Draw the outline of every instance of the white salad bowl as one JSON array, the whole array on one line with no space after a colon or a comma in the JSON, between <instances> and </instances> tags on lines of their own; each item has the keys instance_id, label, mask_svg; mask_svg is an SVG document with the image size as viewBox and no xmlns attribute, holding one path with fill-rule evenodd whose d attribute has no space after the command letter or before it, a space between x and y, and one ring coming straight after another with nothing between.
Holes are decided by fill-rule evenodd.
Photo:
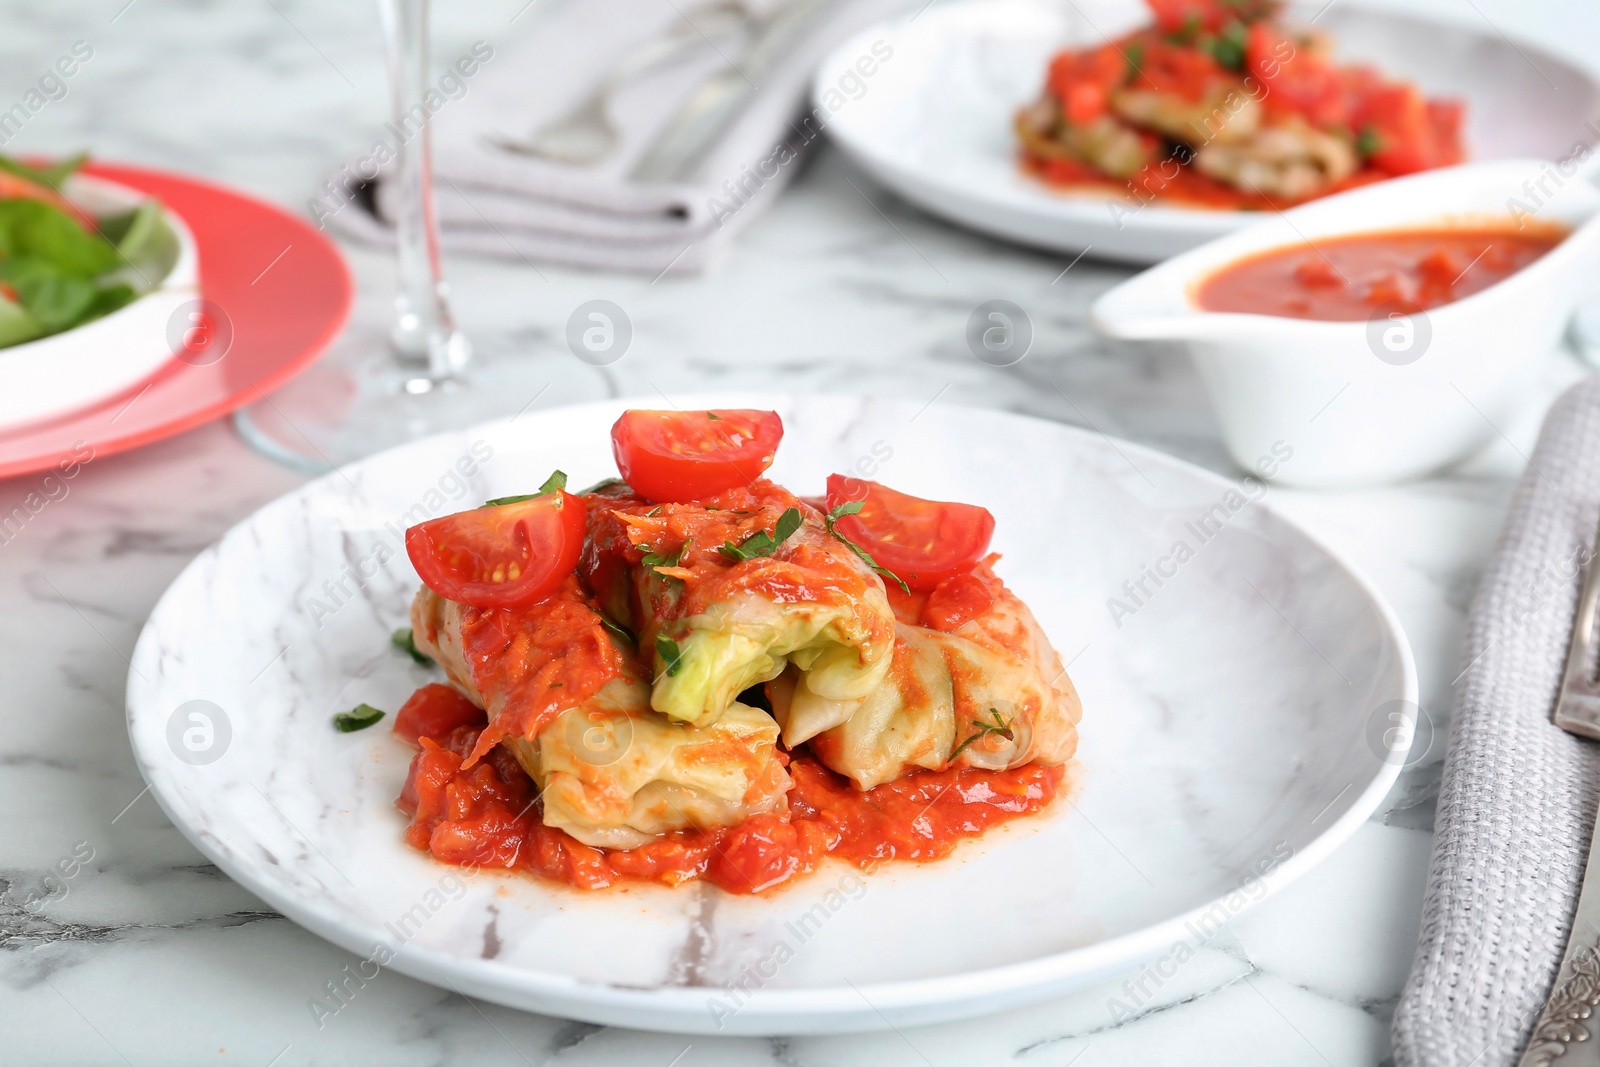
<instances>
[{"instance_id":1,"label":"white salad bowl","mask_svg":"<svg viewBox=\"0 0 1600 1067\"><path fill-rule=\"evenodd\" d=\"M0 428L39 421L90 405L131 389L174 358L175 347L168 334L175 328L182 337L182 327L171 325L183 306L199 298L199 266L197 246L186 225L164 205L161 216L178 245L169 267L151 289L123 308L67 331L0 349ZM125 185L86 175L76 175L65 184L63 194L88 214L95 217L133 209L150 196Z\"/></svg>"},{"instance_id":2,"label":"white salad bowl","mask_svg":"<svg viewBox=\"0 0 1600 1067\"><path fill-rule=\"evenodd\" d=\"M1362 486L1420 476L1471 455L1488 441L1519 394L1518 379L1536 357L1556 344L1600 258L1600 193L1570 165L1528 160L1458 166L1373 185L1291 209L1148 270L1103 295L1092 308L1092 322L1111 337L1182 342L1193 358L1216 410L1227 449L1245 469L1292 450L1292 462L1271 463L1271 476L1284 483L1312 487ZM1527 221L1571 227L1571 235L1546 255L1501 282L1455 302L1409 316L1378 315L1365 322L1336 322L1202 310L1195 291L1216 270L1255 253L1351 234L1458 225L1502 225Z\"/></svg>"}]
</instances>

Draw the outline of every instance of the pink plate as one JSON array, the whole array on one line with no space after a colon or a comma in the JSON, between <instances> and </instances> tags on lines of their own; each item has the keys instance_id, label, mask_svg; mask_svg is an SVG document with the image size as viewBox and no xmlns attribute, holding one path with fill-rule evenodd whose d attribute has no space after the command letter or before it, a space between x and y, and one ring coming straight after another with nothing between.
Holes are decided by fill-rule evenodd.
<instances>
[{"instance_id":1,"label":"pink plate","mask_svg":"<svg viewBox=\"0 0 1600 1067\"><path fill-rule=\"evenodd\" d=\"M0 433L0 477L8 477L113 454L186 431L267 395L307 367L343 328L353 300L352 282L341 253L329 239L308 223L267 202L188 177L121 165L93 164L85 172L152 194L189 226L199 250L201 290L212 338L198 345L181 329L177 355L148 379L124 392L90 407Z\"/></svg>"}]
</instances>

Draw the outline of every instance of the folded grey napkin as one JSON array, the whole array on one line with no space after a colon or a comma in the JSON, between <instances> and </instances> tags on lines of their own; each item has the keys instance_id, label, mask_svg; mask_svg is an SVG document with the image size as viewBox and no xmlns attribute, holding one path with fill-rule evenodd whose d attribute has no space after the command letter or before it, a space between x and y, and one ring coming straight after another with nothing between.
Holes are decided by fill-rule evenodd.
<instances>
[{"instance_id":1,"label":"folded grey napkin","mask_svg":"<svg viewBox=\"0 0 1600 1067\"><path fill-rule=\"evenodd\" d=\"M1396 1010L1393 1031L1397 1067L1509 1067L1515 1063L1553 987L1574 915L1600 792L1600 744L1570 735L1551 723L1577 603L1582 565L1588 558L1600 509L1600 376L1571 388L1551 409L1472 608L1452 730L1439 797L1434 848L1415 962Z\"/></svg>"},{"instance_id":2,"label":"folded grey napkin","mask_svg":"<svg viewBox=\"0 0 1600 1067\"><path fill-rule=\"evenodd\" d=\"M892 57L893 47L866 50L858 67L819 109L809 103L811 75L823 57L852 33L907 8L909 0L557 0L530 13L516 38L502 43L479 42L461 57L435 56L443 74L430 98L439 222L444 248L536 261L649 273L703 270L736 233L775 198L833 115L861 99ZM360 240L390 242L394 192L391 157L396 140L414 138L413 124L390 124L372 149L343 166L310 207L314 218ZM616 149L587 165L558 162L527 153L529 141L607 87L605 111L617 134ZM695 115L722 115L698 139L690 132ZM686 154L672 151L689 143L700 147Z\"/></svg>"}]
</instances>

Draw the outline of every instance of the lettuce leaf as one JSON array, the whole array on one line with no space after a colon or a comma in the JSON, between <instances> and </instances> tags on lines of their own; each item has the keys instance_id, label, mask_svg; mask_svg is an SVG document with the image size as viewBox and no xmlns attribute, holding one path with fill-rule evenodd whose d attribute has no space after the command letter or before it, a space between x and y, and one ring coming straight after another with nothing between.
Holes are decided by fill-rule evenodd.
<instances>
[{"instance_id":1,"label":"lettuce leaf","mask_svg":"<svg viewBox=\"0 0 1600 1067\"><path fill-rule=\"evenodd\" d=\"M36 200L12 199L0 201L0 256L8 260L23 258L41 261L63 275L91 279L116 269L122 262L116 247L102 236L85 230L77 221L56 207Z\"/></svg>"},{"instance_id":2,"label":"lettuce leaf","mask_svg":"<svg viewBox=\"0 0 1600 1067\"><path fill-rule=\"evenodd\" d=\"M0 295L0 347L6 347L32 340L45 334L46 330L22 305Z\"/></svg>"},{"instance_id":3,"label":"lettuce leaf","mask_svg":"<svg viewBox=\"0 0 1600 1067\"><path fill-rule=\"evenodd\" d=\"M158 202L146 201L133 210L100 220L100 233L86 229L77 219L48 203L29 199L0 199L0 280L10 288L0 296L0 348L70 329L123 308L154 287L172 270L179 253L177 236L164 219ZM77 165L60 164L48 171L35 171L0 156L0 168L40 180L69 174Z\"/></svg>"},{"instance_id":4,"label":"lettuce leaf","mask_svg":"<svg viewBox=\"0 0 1600 1067\"><path fill-rule=\"evenodd\" d=\"M89 159L88 153L81 152L44 167L34 167L8 156L0 155L0 169L31 181L58 189L64 181L79 170Z\"/></svg>"}]
</instances>

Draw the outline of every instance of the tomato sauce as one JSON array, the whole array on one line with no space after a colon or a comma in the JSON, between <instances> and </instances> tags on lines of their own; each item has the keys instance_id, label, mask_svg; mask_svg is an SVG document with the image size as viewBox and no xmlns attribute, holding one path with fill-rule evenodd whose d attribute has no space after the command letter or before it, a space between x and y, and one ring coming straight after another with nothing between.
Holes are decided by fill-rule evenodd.
<instances>
[{"instance_id":1,"label":"tomato sauce","mask_svg":"<svg viewBox=\"0 0 1600 1067\"><path fill-rule=\"evenodd\" d=\"M903 591L892 585L887 586L891 606L899 622L948 633L956 630L967 622L982 617L991 611L1004 591L1003 583L993 574L992 568L1001 556L992 553L968 571L946 579L930 591Z\"/></svg>"},{"instance_id":2,"label":"tomato sauce","mask_svg":"<svg viewBox=\"0 0 1600 1067\"><path fill-rule=\"evenodd\" d=\"M1269 197L1215 180L1174 155L1148 165L1125 181L1111 179L1087 164L1068 159L1048 159L1023 152L1022 169L1052 187L1068 193L1099 193L1126 198L1130 213L1145 204L1156 203L1193 209L1228 211L1275 211L1377 182L1393 175L1367 166L1305 198Z\"/></svg>"},{"instance_id":3,"label":"tomato sauce","mask_svg":"<svg viewBox=\"0 0 1600 1067\"><path fill-rule=\"evenodd\" d=\"M582 704L613 679L625 676L629 669L627 658L608 633L575 574L568 576L556 594L538 605L538 610L463 607L461 614L461 644L474 685L486 700L503 708L493 723L484 730L478 747L469 758L469 764L483 757L499 741L513 737L532 737L564 710Z\"/></svg>"},{"instance_id":4,"label":"tomato sauce","mask_svg":"<svg viewBox=\"0 0 1600 1067\"><path fill-rule=\"evenodd\" d=\"M752 816L736 826L712 830L679 830L634 849L601 849L585 845L562 830L544 825L536 785L503 747L495 746L484 759L467 768L466 758L478 744L484 722L461 723L458 714L448 709L434 715L407 715L402 737L416 730L419 747L397 805L412 818L404 836L411 845L453 865L521 870L590 891L634 880L676 885L702 878L733 894L760 893L813 870L829 854L866 868L887 860L930 861L948 854L963 840L977 836L991 826L1047 808L1059 791L1066 768L1033 764L998 772L967 768L915 773L863 793L809 756L795 756L788 767L793 781L787 812ZM422 702L442 703L436 694Z\"/></svg>"},{"instance_id":5,"label":"tomato sauce","mask_svg":"<svg viewBox=\"0 0 1600 1067\"><path fill-rule=\"evenodd\" d=\"M698 614L750 591L778 603L861 604L877 584L842 544L824 533L824 518L816 507L764 478L694 503L651 504L632 494L595 494L587 497L592 527L578 566L600 607L630 626L642 629L647 619L659 625ZM753 535L774 530L781 515L791 507L801 512L804 524L769 556L736 561L723 547L739 545ZM855 613L865 646L886 644L890 635L880 632L875 612L863 609ZM636 588L630 570L641 566L646 553L673 562L653 568L658 579ZM652 602L638 601L646 588ZM640 634L648 645L651 633Z\"/></svg>"},{"instance_id":6,"label":"tomato sauce","mask_svg":"<svg viewBox=\"0 0 1600 1067\"><path fill-rule=\"evenodd\" d=\"M1542 257L1564 239L1568 231L1554 227L1514 229L1484 227L1399 231L1353 235L1271 250L1228 264L1204 279L1194 294L1195 303L1207 311L1248 313L1328 321L1365 321L1381 308L1408 314L1455 302L1495 284Z\"/></svg>"}]
</instances>

